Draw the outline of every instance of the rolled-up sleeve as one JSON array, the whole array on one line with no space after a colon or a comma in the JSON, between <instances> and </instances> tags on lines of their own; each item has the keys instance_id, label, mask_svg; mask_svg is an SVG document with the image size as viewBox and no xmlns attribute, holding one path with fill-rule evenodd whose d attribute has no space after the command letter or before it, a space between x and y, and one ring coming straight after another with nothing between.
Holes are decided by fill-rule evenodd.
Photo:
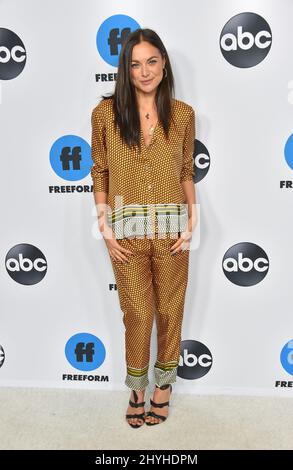
<instances>
[{"instance_id":1,"label":"rolled-up sleeve","mask_svg":"<svg viewBox=\"0 0 293 470\"><path fill-rule=\"evenodd\" d=\"M193 108L192 108L186 127L185 131L183 149L183 160L180 179L180 182L187 180L192 180L195 174L193 163L193 159L195 136L195 112Z\"/></svg>"},{"instance_id":2,"label":"rolled-up sleeve","mask_svg":"<svg viewBox=\"0 0 293 470\"><path fill-rule=\"evenodd\" d=\"M101 110L99 106L93 109L91 117L92 132L91 137L91 155L93 162L91 169L91 175L93 182L93 191L95 192L102 191L108 193L109 185L109 174L107 156L106 142L105 135L105 125L103 117Z\"/></svg>"}]
</instances>

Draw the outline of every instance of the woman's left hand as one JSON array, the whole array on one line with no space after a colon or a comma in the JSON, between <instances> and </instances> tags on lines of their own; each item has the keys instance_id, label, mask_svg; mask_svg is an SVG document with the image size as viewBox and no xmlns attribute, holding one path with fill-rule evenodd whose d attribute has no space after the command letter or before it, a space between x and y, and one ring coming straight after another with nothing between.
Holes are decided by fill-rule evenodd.
<instances>
[{"instance_id":1,"label":"woman's left hand","mask_svg":"<svg viewBox=\"0 0 293 470\"><path fill-rule=\"evenodd\" d=\"M188 226L187 230L181 233L181 235L175 243L170 249L170 251L172 255L178 252L185 251L190 249L190 243L192 239L192 232L196 224L196 222L195 217L191 218L191 216L188 220Z\"/></svg>"}]
</instances>

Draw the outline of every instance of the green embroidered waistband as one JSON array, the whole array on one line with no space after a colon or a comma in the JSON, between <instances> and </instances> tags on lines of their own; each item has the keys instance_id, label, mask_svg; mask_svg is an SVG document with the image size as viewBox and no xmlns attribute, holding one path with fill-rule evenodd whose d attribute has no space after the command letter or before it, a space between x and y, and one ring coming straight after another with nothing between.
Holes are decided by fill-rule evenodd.
<instances>
[{"instance_id":1,"label":"green embroidered waistband","mask_svg":"<svg viewBox=\"0 0 293 470\"><path fill-rule=\"evenodd\" d=\"M111 227L115 234L116 238L121 238L138 235L146 235L154 233L170 233L181 232L185 230L188 219L188 214L186 204L169 203L167 204L147 204L143 205L135 204L125 205L107 214L108 225Z\"/></svg>"}]
</instances>

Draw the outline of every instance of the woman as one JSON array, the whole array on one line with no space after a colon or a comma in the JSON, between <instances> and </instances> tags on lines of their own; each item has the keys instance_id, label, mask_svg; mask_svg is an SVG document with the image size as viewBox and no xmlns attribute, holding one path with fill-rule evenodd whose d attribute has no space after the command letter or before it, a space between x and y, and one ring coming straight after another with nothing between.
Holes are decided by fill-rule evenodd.
<instances>
[{"instance_id":1,"label":"woman","mask_svg":"<svg viewBox=\"0 0 293 470\"><path fill-rule=\"evenodd\" d=\"M129 34L120 52L116 86L113 95L106 97L92 110L92 158L94 163L91 172L100 230L103 235L112 262L125 328L125 346L127 371L125 384L132 390L125 418L132 427L139 427L143 424L154 425L166 420L172 387L171 383L175 382L180 355L181 330L188 275L189 253L192 231L196 224L195 213L195 193L193 159L195 132L195 112L191 106L172 97L174 86L173 75L167 52L158 35L150 29L139 29ZM144 393L147 386L150 352L150 342L154 316L154 311L157 325L157 359L154 367L155 379L155 388L149 413L144 412Z\"/></svg>"}]
</instances>

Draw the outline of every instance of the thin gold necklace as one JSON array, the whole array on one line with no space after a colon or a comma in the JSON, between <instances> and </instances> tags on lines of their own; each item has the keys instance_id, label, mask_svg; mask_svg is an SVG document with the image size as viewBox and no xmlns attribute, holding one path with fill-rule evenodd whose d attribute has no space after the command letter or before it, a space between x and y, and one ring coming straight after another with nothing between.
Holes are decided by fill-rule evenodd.
<instances>
[{"instance_id":1,"label":"thin gold necklace","mask_svg":"<svg viewBox=\"0 0 293 470\"><path fill-rule=\"evenodd\" d=\"M155 126L153 123L149 128L148 132L150 136L151 135L152 135L154 131L155 127ZM150 116L149 117L149 113L148 112L145 116L148 120Z\"/></svg>"}]
</instances>

